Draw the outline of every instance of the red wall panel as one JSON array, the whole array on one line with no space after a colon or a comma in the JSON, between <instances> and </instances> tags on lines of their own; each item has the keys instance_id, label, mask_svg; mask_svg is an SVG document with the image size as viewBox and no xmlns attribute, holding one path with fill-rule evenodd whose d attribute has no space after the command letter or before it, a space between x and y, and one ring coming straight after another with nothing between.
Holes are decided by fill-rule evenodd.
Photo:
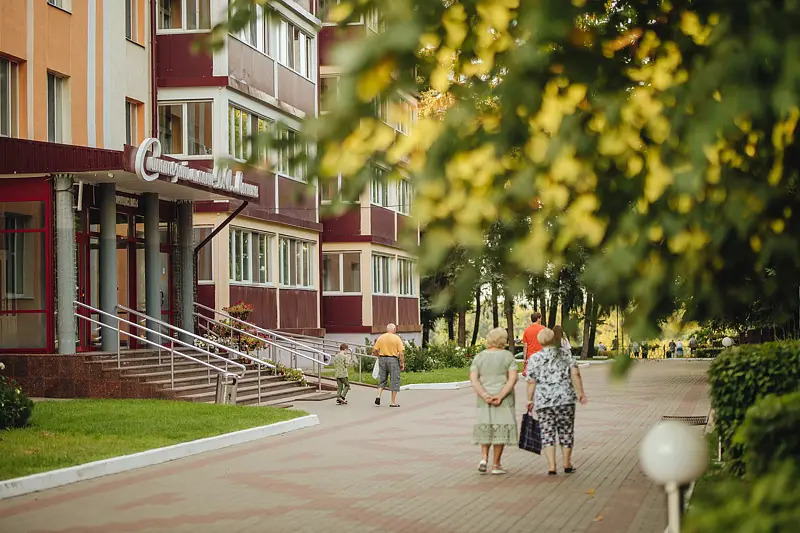
<instances>
[{"instance_id":1,"label":"red wall panel","mask_svg":"<svg viewBox=\"0 0 800 533\"><path fill-rule=\"evenodd\" d=\"M395 213L388 209L376 206L371 206L371 234L379 238L384 241L390 241L393 245L395 242Z\"/></svg>"},{"instance_id":2,"label":"red wall panel","mask_svg":"<svg viewBox=\"0 0 800 533\"><path fill-rule=\"evenodd\" d=\"M411 325L416 326L420 324L419 305L419 300L416 298L398 298L398 313L399 315L397 324L400 326L407 326Z\"/></svg>"},{"instance_id":3,"label":"red wall panel","mask_svg":"<svg viewBox=\"0 0 800 533\"><path fill-rule=\"evenodd\" d=\"M323 296L323 304L324 328L335 328L345 326L363 326L362 307L362 295L342 295L340 296Z\"/></svg>"},{"instance_id":4,"label":"red wall panel","mask_svg":"<svg viewBox=\"0 0 800 533\"><path fill-rule=\"evenodd\" d=\"M373 326L381 327L391 323L397 323L396 304L396 297L392 296L379 296L375 295L372 297L373 301L373 307L372 311L373 319Z\"/></svg>"},{"instance_id":5,"label":"red wall panel","mask_svg":"<svg viewBox=\"0 0 800 533\"><path fill-rule=\"evenodd\" d=\"M281 318L280 325L281 329L314 329L318 327L317 321L318 299L317 301L318 291L290 289L280 289L280 314Z\"/></svg>"},{"instance_id":6,"label":"red wall panel","mask_svg":"<svg viewBox=\"0 0 800 533\"><path fill-rule=\"evenodd\" d=\"M254 313L250 316L250 321L263 328L272 329L277 328L277 297L275 288L237 285L230 285L230 300L231 304L235 304L241 301L251 304L255 307Z\"/></svg>"}]
</instances>

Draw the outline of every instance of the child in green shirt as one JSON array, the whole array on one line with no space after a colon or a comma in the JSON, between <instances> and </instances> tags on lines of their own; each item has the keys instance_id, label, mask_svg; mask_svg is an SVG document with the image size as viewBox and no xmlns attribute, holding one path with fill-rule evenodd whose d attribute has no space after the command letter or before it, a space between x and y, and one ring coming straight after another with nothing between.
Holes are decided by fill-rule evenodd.
<instances>
[{"instance_id":1,"label":"child in green shirt","mask_svg":"<svg viewBox=\"0 0 800 533\"><path fill-rule=\"evenodd\" d=\"M349 348L347 344L341 344L340 350L333 359L333 364L335 373L335 377L337 381L337 405L347 404L346 396L350 389L348 368L349 358Z\"/></svg>"}]
</instances>

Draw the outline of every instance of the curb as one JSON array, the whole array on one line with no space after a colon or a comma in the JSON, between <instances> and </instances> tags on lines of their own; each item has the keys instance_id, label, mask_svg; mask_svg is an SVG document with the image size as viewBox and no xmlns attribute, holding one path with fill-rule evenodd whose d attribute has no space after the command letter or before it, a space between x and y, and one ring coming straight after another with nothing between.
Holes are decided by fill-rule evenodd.
<instances>
[{"instance_id":1,"label":"curb","mask_svg":"<svg viewBox=\"0 0 800 533\"><path fill-rule=\"evenodd\" d=\"M194 455L256 440L318 425L319 421L317 414L301 417L268 425L238 431L126 455L17 478L0 481L0 500L53 488L78 482L159 464Z\"/></svg>"},{"instance_id":2,"label":"curb","mask_svg":"<svg viewBox=\"0 0 800 533\"><path fill-rule=\"evenodd\" d=\"M431 383L410 384L399 387L401 391L410 390L456 390L469 387L470 385L470 381L461 381L463 382Z\"/></svg>"},{"instance_id":3,"label":"curb","mask_svg":"<svg viewBox=\"0 0 800 533\"><path fill-rule=\"evenodd\" d=\"M592 366L605 365L613 363L613 360L609 359L610 360L590 361L583 361L578 363L578 368L583 368Z\"/></svg>"}]
</instances>

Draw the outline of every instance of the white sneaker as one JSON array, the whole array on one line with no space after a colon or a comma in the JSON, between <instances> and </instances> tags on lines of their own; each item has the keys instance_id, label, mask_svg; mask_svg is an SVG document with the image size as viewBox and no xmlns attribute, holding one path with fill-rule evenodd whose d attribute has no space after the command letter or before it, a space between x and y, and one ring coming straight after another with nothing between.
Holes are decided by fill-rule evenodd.
<instances>
[{"instance_id":1,"label":"white sneaker","mask_svg":"<svg viewBox=\"0 0 800 533\"><path fill-rule=\"evenodd\" d=\"M485 460L481 460L478 469L479 473L484 474L487 472L487 461Z\"/></svg>"}]
</instances>

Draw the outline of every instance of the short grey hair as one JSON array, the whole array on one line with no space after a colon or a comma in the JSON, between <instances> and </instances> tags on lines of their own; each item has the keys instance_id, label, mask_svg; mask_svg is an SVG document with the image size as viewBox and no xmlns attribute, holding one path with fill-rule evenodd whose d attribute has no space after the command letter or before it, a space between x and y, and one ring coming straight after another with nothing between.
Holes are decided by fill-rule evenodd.
<instances>
[{"instance_id":1,"label":"short grey hair","mask_svg":"<svg viewBox=\"0 0 800 533\"><path fill-rule=\"evenodd\" d=\"M494 328L488 332L486 340L486 344L487 348L504 348L507 342L508 338L508 333L506 329L502 328Z\"/></svg>"},{"instance_id":2,"label":"short grey hair","mask_svg":"<svg viewBox=\"0 0 800 533\"><path fill-rule=\"evenodd\" d=\"M386 327L387 332L391 333L395 333L397 328L395 324L393 323L389 323Z\"/></svg>"}]
</instances>

